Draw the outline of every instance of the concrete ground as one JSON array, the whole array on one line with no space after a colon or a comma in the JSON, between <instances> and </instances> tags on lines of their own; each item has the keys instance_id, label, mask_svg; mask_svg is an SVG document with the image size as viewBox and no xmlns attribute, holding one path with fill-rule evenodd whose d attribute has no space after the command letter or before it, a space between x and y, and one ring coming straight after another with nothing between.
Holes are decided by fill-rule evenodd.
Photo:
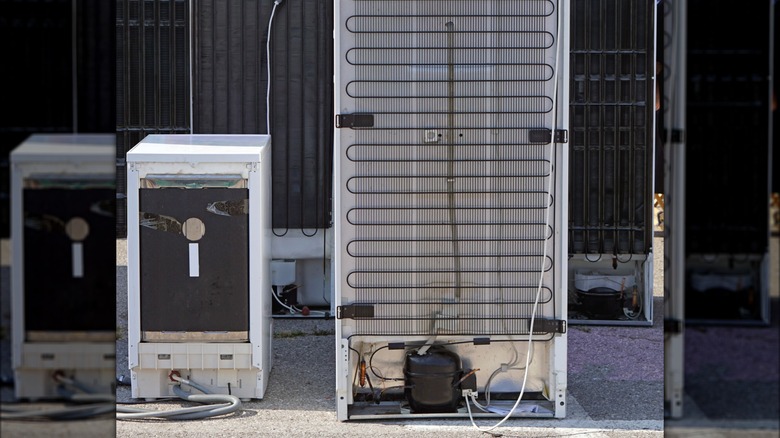
<instances>
[{"instance_id":1,"label":"concrete ground","mask_svg":"<svg viewBox=\"0 0 780 438\"><path fill-rule=\"evenodd\" d=\"M3 422L2 437L13 436L113 436L125 437L146 436L406 436L481 436L467 419L356 422L338 423L335 414L335 344L332 333L335 321L319 319L277 319L275 323L274 356L275 365L270 377L270 384L264 400L245 403L242 413L220 418L194 422L127 421L96 420L64 423ZM662 274L662 240L656 239L656 280L653 327L619 327L569 326L568 416L561 420L510 420L495 431L507 436L546 437L550 436L641 437L660 437L663 432L663 395ZM123 242L118 244L117 289L117 375L127 374L126 317L126 260ZM8 268L3 266L2 298L3 302L2 327L10 328ZM5 335L2 339L3 352L0 358L0 374L10 374L8 339ZM171 409L181 404L169 401L140 405L152 409ZM120 386L117 391L117 401L129 401L129 387ZM7 403L13 400L11 387L0 389L0 400ZM497 420L478 420L478 425L485 428L494 424Z\"/></svg>"},{"instance_id":2,"label":"concrete ground","mask_svg":"<svg viewBox=\"0 0 780 438\"><path fill-rule=\"evenodd\" d=\"M337 422L335 412L335 344L333 335L334 321L321 319L276 319L275 324L274 355L275 366L271 373L269 387L264 400L245 403L241 413L221 418L193 422L131 421L116 421L115 436L307 436L315 434L325 436L384 436L388 435L441 436L481 436L467 419L443 419L437 420ZM495 431L510 436L560 436L573 435L602 437L661 436L663 424L663 349L661 287L656 286L654 327L620 327L570 326L569 334L568 416L561 420L511 420ZM114 434L114 423L108 419L62 423L3 422L3 436L109 436ZM127 374L126 317L126 261L124 241L118 241L117 276L117 375ZM4 336L1 374L10 374L8 338ZM179 406L178 402L164 401L139 406L154 409L170 409ZM129 387L120 386L117 391L118 402L129 401ZM7 305L9 297L8 275L3 275L2 296ZM11 388L0 389L0 397L5 403L13 400ZM662 284L661 263L657 262L656 285ZM480 427L489 427L498 420L478 420ZM8 312L3 313L3 327L10 327ZM657 238L656 248L663 246ZM3 273L8 274L9 268L3 267Z\"/></svg>"},{"instance_id":3,"label":"concrete ground","mask_svg":"<svg viewBox=\"0 0 780 438\"><path fill-rule=\"evenodd\" d=\"M265 400L245 403L240 413L221 418L186 422L97 420L63 423L2 422L2 436L116 436L123 437L158 436L482 436L467 419L337 422L335 412L334 390L335 386L333 320L315 319L276 319L275 323L274 364ZM659 437L664 433L663 406L663 371L662 238L654 240L655 254L654 323L652 327L569 326L568 351L568 416L559 420L510 420L495 431L506 436L548 437L553 436L638 437ZM776 315L771 328L730 328L728 333L717 327L686 330L686 416L682 420L666 422L667 432L672 436L777 436L777 348L770 354L778 338L769 336L769 329L777 330ZM117 275L117 374L127 374L126 316L126 261L123 241L119 241ZM10 374L8 266L2 266L0 289L2 335L0 339L0 376ZM172 409L181 405L177 402L165 401L140 405L153 409ZM762 375L744 373L755 362L766 365ZM129 401L129 387L119 386L117 392L118 402ZM0 390L0 400L7 403L12 400L12 389L3 386ZM496 421L483 419L476 422L482 427L493 425ZM722 403L723 397L731 397L732 403ZM775 261L778 239L774 238Z\"/></svg>"},{"instance_id":4,"label":"concrete ground","mask_svg":"<svg viewBox=\"0 0 780 438\"><path fill-rule=\"evenodd\" d=\"M665 434L670 437L732 437L767 438L780 436L780 312L780 235L774 233L770 240L770 277L771 324L765 327L686 325L684 336L684 384L683 417L679 419L670 419L665 422Z\"/></svg>"},{"instance_id":5,"label":"concrete ground","mask_svg":"<svg viewBox=\"0 0 780 438\"><path fill-rule=\"evenodd\" d=\"M215 431L224 431L224 436L242 435L259 436L475 436L482 435L465 419L354 422L338 423L335 412L335 343L332 333L334 320L279 319L274 322L276 335L273 344L275 364L270 376L270 384L264 400L245 403L241 415L204 421L171 424L157 421L121 421L117 423L117 437L127 437L142 435L179 436L214 436ZM603 363L598 354L586 354L589 338L591 346L613 353L617 345L606 341L614 340L614 335L599 327L590 327L588 332L577 329L570 330L570 357L581 358L569 375L568 416L563 420L511 420L498 430L506 436L556 436L578 434L589 436L629 437L641 433L645 436L661 436L663 423L661 358L662 338L660 331L649 328L621 330L634 333L621 338L645 349L640 357L632 357L634 371L622 372L627 355L622 355L616 360ZM168 409L180 405L177 401L140 405L152 409ZM118 400L129 400L129 387L119 387ZM126 363L126 357L118 353L120 371ZM497 421L479 420L478 425L486 427Z\"/></svg>"},{"instance_id":6,"label":"concrete ground","mask_svg":"<svg viewBox=\"0 0 780 438\"><path fill-rule=\"evenodd\" d=\"M780 359L780 327L779 322L780 302L776 296L771 299L772 315L771 326L764 327L686 326L684 338L684 358L685 362L684 383L683 418L666 420L665 427L666 435L670 437L744 437L759 438L780 436Z\"/></svg>"}]
</instances>

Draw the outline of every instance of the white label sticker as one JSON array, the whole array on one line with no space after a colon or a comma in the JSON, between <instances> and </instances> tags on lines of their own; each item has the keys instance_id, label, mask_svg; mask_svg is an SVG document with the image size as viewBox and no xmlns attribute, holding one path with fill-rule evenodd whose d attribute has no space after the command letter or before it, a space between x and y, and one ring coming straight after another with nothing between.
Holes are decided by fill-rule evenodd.
<instances>
[{"instance_id":1,"label":"white label sticker","mask_svg":"<svg viewBox=\"0 0 780 438\"><path fill-rule=\"evenodd\" d=\"M189 277L199 277L199 256L198 243L189 243Z\"/></svg>"},{"instance_id":2,"label":"white label sticker","mask_svg":"<svg viewBox=\"0 0 780 438\"><path fill-rule=\"evenodd\" d=\"M83 278L83 246L81 242L72 242L72 274L74 278Z\"/></svg>"}]
</instances>

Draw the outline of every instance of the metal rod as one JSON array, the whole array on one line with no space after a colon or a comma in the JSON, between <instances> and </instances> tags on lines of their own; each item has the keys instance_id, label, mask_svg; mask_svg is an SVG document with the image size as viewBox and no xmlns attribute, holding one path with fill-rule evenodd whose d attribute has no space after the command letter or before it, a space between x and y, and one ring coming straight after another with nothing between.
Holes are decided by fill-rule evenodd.
<instances>
[{"instance_id":1,"label":"metal rod","mask_svg":"<svg viewBox=\"0 0 780 438\"><path fill-rule=\"evenodd\" d=\"M461 295L461 272L460 253L457 223L454 185L455 185L454 171L455 159L455 140L456 142L454 117L455 111L455 91L454 38L454 23L450 21L445 24L447 30L448 48L447 56L448 72L448 113L447 118L448 122L448 161L447 180L448 196L449 216L453 250L454 257L455 295L456 300L460 299Z\"/></svg>"}]
</instances>

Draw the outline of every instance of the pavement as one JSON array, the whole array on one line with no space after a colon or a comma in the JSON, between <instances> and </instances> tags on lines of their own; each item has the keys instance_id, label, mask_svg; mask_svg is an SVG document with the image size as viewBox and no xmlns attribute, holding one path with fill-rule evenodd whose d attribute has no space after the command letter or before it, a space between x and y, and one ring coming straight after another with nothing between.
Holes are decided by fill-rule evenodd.
<instances>
[{"instance_id":1,"label":"pavement","mask_svg":"<svg viewBox=\"0 0 780 438\"><path fill-rule=\"evenodd\" d=\"M684 358L685 364L684 381L683 418L666 420L665 426L666 437L752 437L759 438L780 436L780 365L780 327L778 323L780 307L777 296L771 299L771 323L768 327L686 326L684 337Z\"/></svg>"},{"instance_id":2,"label":"pavement","mask_svg":"<svg viewBox=\"0 0 780 438\"><path fill-rule=\"evenodd\" d=\"M769 326L758 327L744 326L722 326L686 324L684 335L684 382L683 417L679 419L670 419L665 422L665 435L669 437L719 437L777 438L780 434L780 329L779 321L780 309L780 235L774 234L770 240L770 253L771 261L769 265L771 322Z\"/></svg>"},{"instance_id":3,"label":"pavement","mask_svg":"<svg viewBox=\"0 0 780 438\"><path fill-rule=\"evenodd\" d=\"M263 401L244 402L244 411L239 415L203 421L171 424L157 421L121 421L117 423L117 437L148 436L397 436L481 436L467 419L337 422L335 411L335 342L333 334L334 321L321 319L276 319L274 323L275 337L273 344L274 363L267 392ZM660 317L653 327L569 327L569 385L567 418L560 420L510 420L498 430L505 436L563 436L576 435L600 437L661 436L663 425L663 336ZM158 410L180 406L179 402L159 402L137 406ZM119 353L120 349L126 352L126 346L118 346L118 369L126 374L126 355ZM118 401L129 401L129 387L119 387L117 393ZM498 420L479 420L479 425L485 428ZM656 301L656 310L660 316L661 299Z\"/></svg>"},{"instance_id":4,"label":"pavement","mask_svg":"<svg viewBox=\"0 0 780 438\"><path fill-rule=\"evenodd\" d=\"M201 421L171 422L156 420L119 421L93 420L57 426L62 423L3 422L3 436L115 436L122 437L152 436L197 437L228 436L438 436L482 436L468 419L444 419L338 422L335 411L335 320L287 318L274 320L273 366L265 399L258 401L245 402L240 413ZM494 431L506 436L540 437L559 436L631 437L660 437L663 433L663 351L662 263L656 262L656 296L654 302L654 323L652 327L627 327L569 326L568 410L566 419L511 419ZM117 257L117 375L127 375L127 343L126 264L125 241L119 240ZM183 405L177 401L157 401L136 406L158 410L173 409ZM118 386L117 402L131 402L129 386ZM0 401L12 401L11 388L1 388ZM2 372L10 372L10 360L3 347ZM476 422L481 427L491 427L498 419L481 419ZM8 297L8 285L4 284L2 293ZM657 238L656 247L660 249L662 241Z\"/></svg>"},{"instance_id":5,"label":"pavement","mask_svg":"<svg viewBox=\"0 0 780 438\"><path fill-rule=\"evenodd\" d=\"M338 422L335 413L335 358L334 321L312 317L275 319L273 348L274 362L265 399L244 403L242 411L233 415L205 420L178 422L155 420L114 421L105 419L63 423L3 422L2 436L166 436L180 437L245 436L483 436L467 419L444 419ZM494 431L504 436L541 437L570 436L605 437L659 437L664 434L663 401L663 303L662 238L655 238L654 318L652 327L610 326L568 326L568 406L566 419L511 419ZM772 327L707 327L686 329L686 379L685 418L666 422L668 436L745 436L752 437L777 436L777 303L775 299ZM126 302L126 260L124 241L118 242L117 273L117 375L127 375ZM1 323L5 334L0 337L0 376L10 373L8 301L8 266L1 266L3 280L0 284ZM173 409L183 405L177 401L157 401L137 405L158 410ZM117 402L132 402L129 386L118 386ZM0 402L12 402L12 390L4 386L0 391ZM493 426L497 420L481 419L476 422L481 427ZM760 375L751 364L763 364Z\"/></svg>"}]
</instances>

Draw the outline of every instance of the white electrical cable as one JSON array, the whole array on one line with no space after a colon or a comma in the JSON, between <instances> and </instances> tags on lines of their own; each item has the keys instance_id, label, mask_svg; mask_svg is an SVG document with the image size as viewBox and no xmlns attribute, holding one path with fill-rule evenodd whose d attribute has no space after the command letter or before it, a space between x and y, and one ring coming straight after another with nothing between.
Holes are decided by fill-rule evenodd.
<instances>
[{"instance_id":1,"label":"white electrical cable","mask_svg":"<svg viewBox=\"0 0 780 438\"><path fill-rule=\"evenodd\" d=\"M296 311L294 308L283 303L277 295L275 291L273 289L272 291L272 295L281 306L287 309L292 313L296 313Z\"/></svg>"},{"instance_id":2,"label":"white electrical cable","mask_svg":"<svg viewBox=\"0 0 780 438\"><path fill-rule=\"evenodd\" d=\"M502 372L515 371L519 371L527 369L533 362L534 357L534 353L533 342L529 346L529 350L527 354L529 354L531 358L527 366L523 367L514 367L517 363L519 358L514 359L513 361L508 364L504 364L493 372L488 379L485 385L485 396L486 402L485 407L490 406L490 393L491 395L490 387L492 381L498 373ZM479 408L482 405L478 405ZM506 365L506 367L502 366Z\"/></svg>"},{"instance_id":3,"label":"white electrical cable","mask_svg":"<svg viewBox=\"0 0 780 438\"><path fill-rule=\"evenodd\" d=\"M312 314L319 314L324 315L328 314L328 312L317 310L313 310L309 309L309 313ZM291 306L296 312L303 313L303 310L294 305L292 306Z\"/></svg>"},{"instance_id":4,"label":"white electrical cable","mask_svg":"<svg viewBox=\"0 0 780 438\"><path fill-rule=\"evenodd\" d=\"M275 0L270 16L269 20L266 45L267 75L266 106L266 134L270 135L270 112L271 108L270 105L271 83L271 58L270 45L273 19L274 17L276 8L281 4L283 0Z\"/></svg>"},{"instance_id":5,"label":"white electrical cable","mask_svg":"<svg viewBox=\"0 0 780 438\"><path fill-rule=\"evenodd\" d=\"M280 305L288 310L293 314L298 313L303 313L303 310L298 308L294 305L287 305L283 303L277 295L275 291L272 290L272 294L274 298ZM326 315L327 312L316 310L309 310L309 312L313 314L317 314ZM300 287L301 286L297 286L296 289Z\"/></svg>"},{"instance_id":6,"label":"white electrical cable","mask_svg":"<svg viewBox=\"0 0 780 438\"><path fill-rule=\"evenodd\" d=\"M531 354L526 354L525 370L520 392L519 396L514 404L507 414L496 424L486 429L480 428L475 422L471 410L468 396L464 395L470 420L473 426L481 432L488 432L500 426L510 418L520 403L524 394L528 376ZM541 292L543 286L544 270L545 261L547 257L547 243L545 239L542 257L539 281L529 324L529 333L528 338L529 348L533 341L533 326ZM553 76L553 105L551 113L553 118L552 124L553 138L557 125L557 109L558 87L558 77L559 71L557 64ZM560 10L560 1L556 4L557 10L556 50L555 63L560 62L562 17ZM551 204L549 204L545 210L545 230L549 229ZM552 194L554 177L551 169L548 184L548 193ZM555 141L551 142L550 160L551 166L554 161L554 153ZM472 394L472 399L476 398Z\"/></svg>"}]
</instances>

